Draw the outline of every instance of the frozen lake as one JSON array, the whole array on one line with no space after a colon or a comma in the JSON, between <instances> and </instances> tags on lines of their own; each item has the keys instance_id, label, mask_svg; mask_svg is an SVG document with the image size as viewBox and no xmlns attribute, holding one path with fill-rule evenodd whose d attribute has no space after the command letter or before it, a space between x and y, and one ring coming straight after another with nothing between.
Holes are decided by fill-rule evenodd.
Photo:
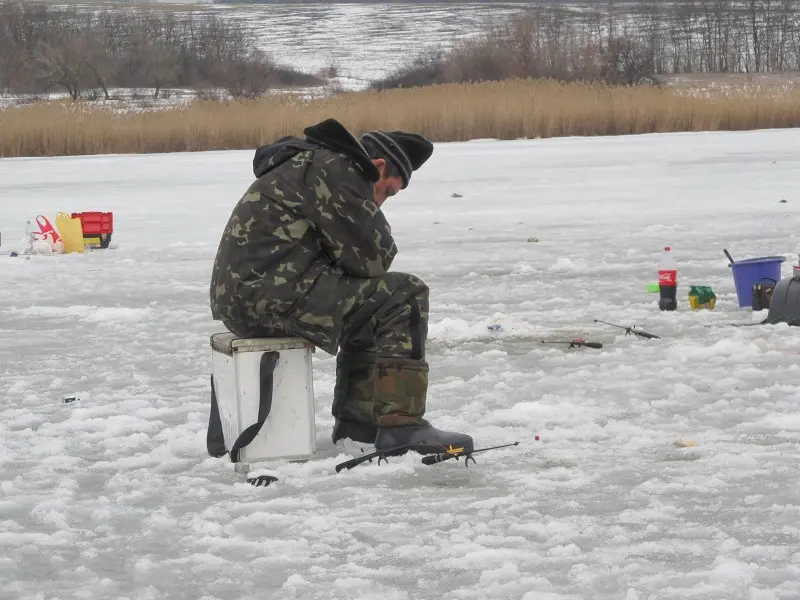
<instances>
[{"instance_id":1,"label":"frozen lake","mask_svg":"<svg viewBox=\"0 0 800 600\"><path fill-rule=\"evenodd\" d=\"M243 8L238 6L217 6L214 11L226 11L231 17L238 18L257 31L263 49L279 63L312 73L334 66L338 72L335 82L348 89L360 89L368 86L370 82L386 76L426 50L449 48L455 40L481 33L493 23L504 22L508 17L525 9L526 4L437 3L427 4L383 3L371 4L351 4L255 5Z\"/></svg>"},{"instance_id":2,"label":"frozen lake","mask_svg":"<svg viewBox=\"0 0 800 600\"><path fill-rule=\"evenodd\" d=\"M231 208L250 183L251 152L0 160L0 231L5 244L22 236L25 219L62 210L114 210L116 249L80 255L0 259L0 599L90 598L171 599L606 600L796 600L800 595L800 543L798 335L788 326L725 328L757 318L738 306L723 247L737 258L782 254L787 276L800 241L800 130L442 144L405 192L385 205L400 251L392 269L418 273L432 287L429 417L436 426L470 432L480 446L520 441L520 447L481 455L469 469L452 462L427 468L413 455L335 475L336 454L329 440L335 359L322 352L314 354L318 459L304 465L274 464L281 482L258 489L241 482L228 462L206 456L211 333L222 329L210 320L207 294L213 256ZM679 266L679 312L662 314L646 290L664 245L671 245ZM712 285L718 296L716 311L691 312L686 299L689 284ZM568 333L605 343L603 350L560 350L538 343ZM620 335L594 318L643 327L664 337L653 341ZM83 391L82 401L64 405L63 396Z\"/></svg>"}]
</instances>

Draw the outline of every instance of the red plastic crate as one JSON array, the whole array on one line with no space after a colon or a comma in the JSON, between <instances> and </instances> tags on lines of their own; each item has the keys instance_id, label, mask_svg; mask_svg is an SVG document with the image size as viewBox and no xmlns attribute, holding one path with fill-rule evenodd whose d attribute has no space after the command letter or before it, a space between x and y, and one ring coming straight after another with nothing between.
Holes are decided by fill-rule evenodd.
<instances>
[{"instance_id":1,"label":"red plastic crate","mask_svg":"<svg viewBox=\"0 0 800 600\"><path fill-rule=\"evenodd\" d=\"M81 222L84 238L88 245L103 248L108 248L113 230L113 212L78 212L71 214L72 218L78 218Z\"/></svg>"}]
</instances>

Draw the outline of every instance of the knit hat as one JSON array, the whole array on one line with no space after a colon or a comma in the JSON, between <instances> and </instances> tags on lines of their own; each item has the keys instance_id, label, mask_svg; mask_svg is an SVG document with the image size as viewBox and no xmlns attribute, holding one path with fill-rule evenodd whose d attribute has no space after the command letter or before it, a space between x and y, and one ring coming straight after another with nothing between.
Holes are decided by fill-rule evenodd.
<instances>
[{"instance_id":1,"label":"knit hat","mask_svg":"<svg viewBox=\"0 0 800 600\"><path fill-rule=\"evenodd\" d=\"M421 135L399 131L386 132L377 130L366 132L361 138L362 144L367 138L378 145L400 172L403 183L402 190L408 186L412 172L420 168L433 153L433 144Z\"/></svg>"}]
</instances>

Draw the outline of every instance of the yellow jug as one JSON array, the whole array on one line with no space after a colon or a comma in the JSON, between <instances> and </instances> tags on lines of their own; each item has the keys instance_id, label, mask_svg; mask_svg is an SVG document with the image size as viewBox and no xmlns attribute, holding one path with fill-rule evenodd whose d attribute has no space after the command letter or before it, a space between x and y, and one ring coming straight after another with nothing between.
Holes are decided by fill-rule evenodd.
<instances>
[{"instance_id":1,"label":"yellow jug","mask_svg":"<svg viewBox=\"0 0 800 600\"><path fill-rule=\"evenodd\" d=\"M58 212L56 219L56 227L63 241L63 249L64 253L76 252L80 253L84 253L84 241L82 227L80 219L71 217L70 213L62 212Z\"/></svg>"}]
</instances>

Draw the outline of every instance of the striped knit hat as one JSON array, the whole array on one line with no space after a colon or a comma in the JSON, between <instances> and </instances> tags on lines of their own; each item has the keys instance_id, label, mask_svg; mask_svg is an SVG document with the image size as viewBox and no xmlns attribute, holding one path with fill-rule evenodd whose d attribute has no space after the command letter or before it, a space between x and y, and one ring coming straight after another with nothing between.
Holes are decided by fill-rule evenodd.
<instances>
[{"instance_id":1,"label":"striped knit hat","mask_svg":"<svg viewBox=\"0 0 800 600\"><path fill-rule=\"evenodd\" d=\"M404 189L408 186L412 172L420 168L433 153L433 144L421 135L399 131L386 132L377 130L366 132L361 138L362 143L368 139L377 144L396 167L400 171Z\"/></svg>"}]
</instances>

